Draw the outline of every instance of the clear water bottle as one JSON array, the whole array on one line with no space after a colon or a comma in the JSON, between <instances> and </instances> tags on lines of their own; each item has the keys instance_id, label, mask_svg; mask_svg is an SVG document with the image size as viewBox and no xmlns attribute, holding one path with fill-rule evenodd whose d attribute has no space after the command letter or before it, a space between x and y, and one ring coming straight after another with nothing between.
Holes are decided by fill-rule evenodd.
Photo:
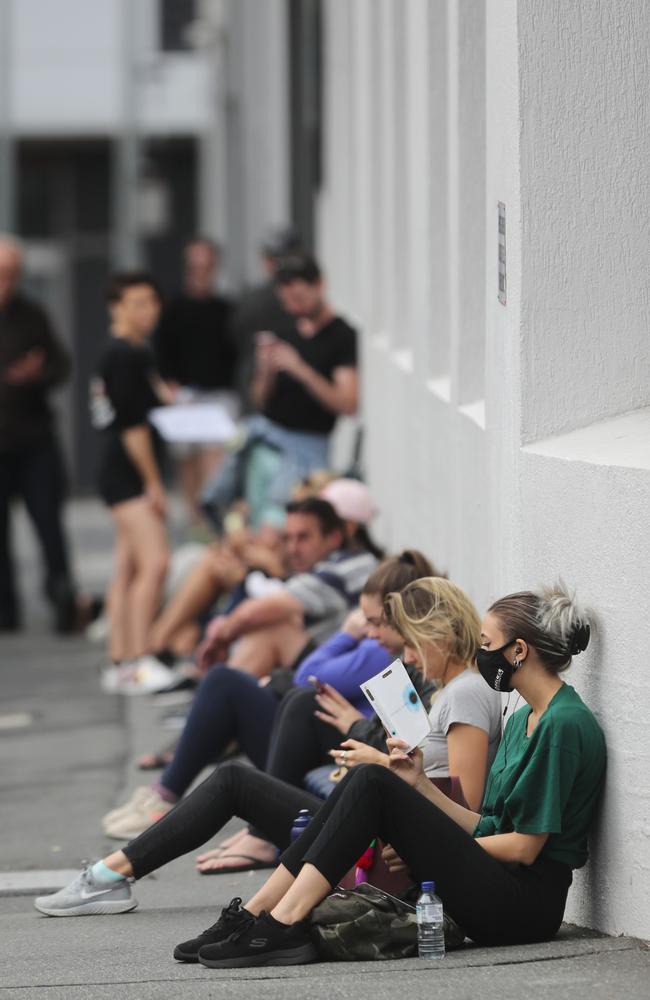
<instances>
[{"instance_id":1,"label":"clear water bottle","mask_svg":"<svg viewBox=\"0 0 650 1000\"><path fill-rule=\"evenodd\" d=\"M440 959L444 957L445 951L443 907L442 901L435 894L435 882L431 881L421 882L421 894L416 905L416 916L418 928L418 954L421 959Z\"/></svg>"},{"instance_id":2,"label":"clear water bottle","mask_svg":"<svg viewBox=\"0 0 650 1000\"><path fill-rule=\"evenodd\" d=\"M290 835L291 844L299 837L312 820L312 816L308 809L301 809L298 815L293 822Z\"/></svg>"}]
</instances>

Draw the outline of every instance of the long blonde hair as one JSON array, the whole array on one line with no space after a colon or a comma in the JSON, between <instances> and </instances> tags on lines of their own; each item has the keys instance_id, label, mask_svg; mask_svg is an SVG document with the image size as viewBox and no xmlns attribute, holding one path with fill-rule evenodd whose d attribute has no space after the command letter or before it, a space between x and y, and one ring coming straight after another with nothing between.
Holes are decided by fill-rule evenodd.
<instances>
[{"instance_id":1,"label":"long blonde hair","mask_svg":"<svg viewBox=\"0 0 650 1000\"><path fill-rule=\"evenodd\" d=\"M426 647L431 645L469 665L474 665L477 650L480 645L481 622L476 608L471 600L461 588L448 580L440 577L425 577L408 584L401 592L389 594L383 604L387 620L417 652L423 667L426 662Z\"/></svg>"}]
</instances>

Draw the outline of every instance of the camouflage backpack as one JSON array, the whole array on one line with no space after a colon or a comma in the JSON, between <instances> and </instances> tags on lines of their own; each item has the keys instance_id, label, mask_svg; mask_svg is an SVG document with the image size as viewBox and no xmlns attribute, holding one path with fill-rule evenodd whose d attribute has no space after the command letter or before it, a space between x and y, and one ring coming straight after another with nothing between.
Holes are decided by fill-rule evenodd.
<instances>
[{"instance_id":1,"label":"camouflage backpack","mask_svg":"<svg viewBox=\"0 0 650 1000\"><path fill-rule=\"evenodd\" d=\"M314 909L311 919L316 935L321 958L334 961L387 960L417 955L417 928L415 907L367 883L363 883L354 889L338 889ZM444 923L446 951L461 946L465 934L446 913Z\"/></svg>"}]
</instances>

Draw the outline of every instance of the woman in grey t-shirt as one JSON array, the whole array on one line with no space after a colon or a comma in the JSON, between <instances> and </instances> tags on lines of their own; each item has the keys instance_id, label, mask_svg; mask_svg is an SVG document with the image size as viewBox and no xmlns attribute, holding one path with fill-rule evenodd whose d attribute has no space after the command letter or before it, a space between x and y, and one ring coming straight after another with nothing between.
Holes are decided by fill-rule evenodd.
<instances>
[{"instance_id":1,"label":"woman in grey t-shirt","mask_svg":"<svg viewBox=\"0 0 650 1000\"><path fill-rule=\"evenodd\" d=\"M432 731L422 745L425 772L430 778L458 777L468 806L473 809L480 808L486 778L501 736L501 705L499 695L488 687L474 668L475 655L480 643L480 619L471 599L457 586L444 578L426 577L409 584L401 593L390 594L385 603L385 613L388 623L404 637L404 659L419 666L427 678L437 683L438 691L433 697L429 715ZM363 763L387 763L388 756L352 740L341 743L342 750L331 752L333 757L347 766Z\"/></svg>"}]
</instances>

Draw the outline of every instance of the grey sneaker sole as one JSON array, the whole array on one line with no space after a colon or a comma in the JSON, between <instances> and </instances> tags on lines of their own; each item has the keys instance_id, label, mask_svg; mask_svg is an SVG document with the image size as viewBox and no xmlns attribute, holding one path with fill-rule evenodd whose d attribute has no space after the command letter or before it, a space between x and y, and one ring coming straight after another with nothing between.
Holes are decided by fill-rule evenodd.
<instances>
[{"instance_id":1,"label":"grey sneaker sole","mask_svg":"<svg viewBox=\"0 0 650 1000\"><path fill-rule=\"evenodd\" d=\"M217 960L204 959L199 952L199 962L204 966L210 968L236 968L258 966L285 966L305 964L317 961L318 955L316 948L312 943L307 943L301 947L284 950L277 950L260 955L250 955L245 957Z\"/></svg>"},{"instance_id":2,"label":"grey sneaker sole","mask_svg":"<svg viewBox=\"0 0 650 1000\"><path fill-rule=\"evenodd\" d=\"M138 901L132 898L127 900L111 901L92 901L72 907L62 908L50 907L35 903L35 908L44 915L56 917L68 917L84 915L106 915L123 913L131 911L138 906Z\"/></svg>"}]
</instances>

